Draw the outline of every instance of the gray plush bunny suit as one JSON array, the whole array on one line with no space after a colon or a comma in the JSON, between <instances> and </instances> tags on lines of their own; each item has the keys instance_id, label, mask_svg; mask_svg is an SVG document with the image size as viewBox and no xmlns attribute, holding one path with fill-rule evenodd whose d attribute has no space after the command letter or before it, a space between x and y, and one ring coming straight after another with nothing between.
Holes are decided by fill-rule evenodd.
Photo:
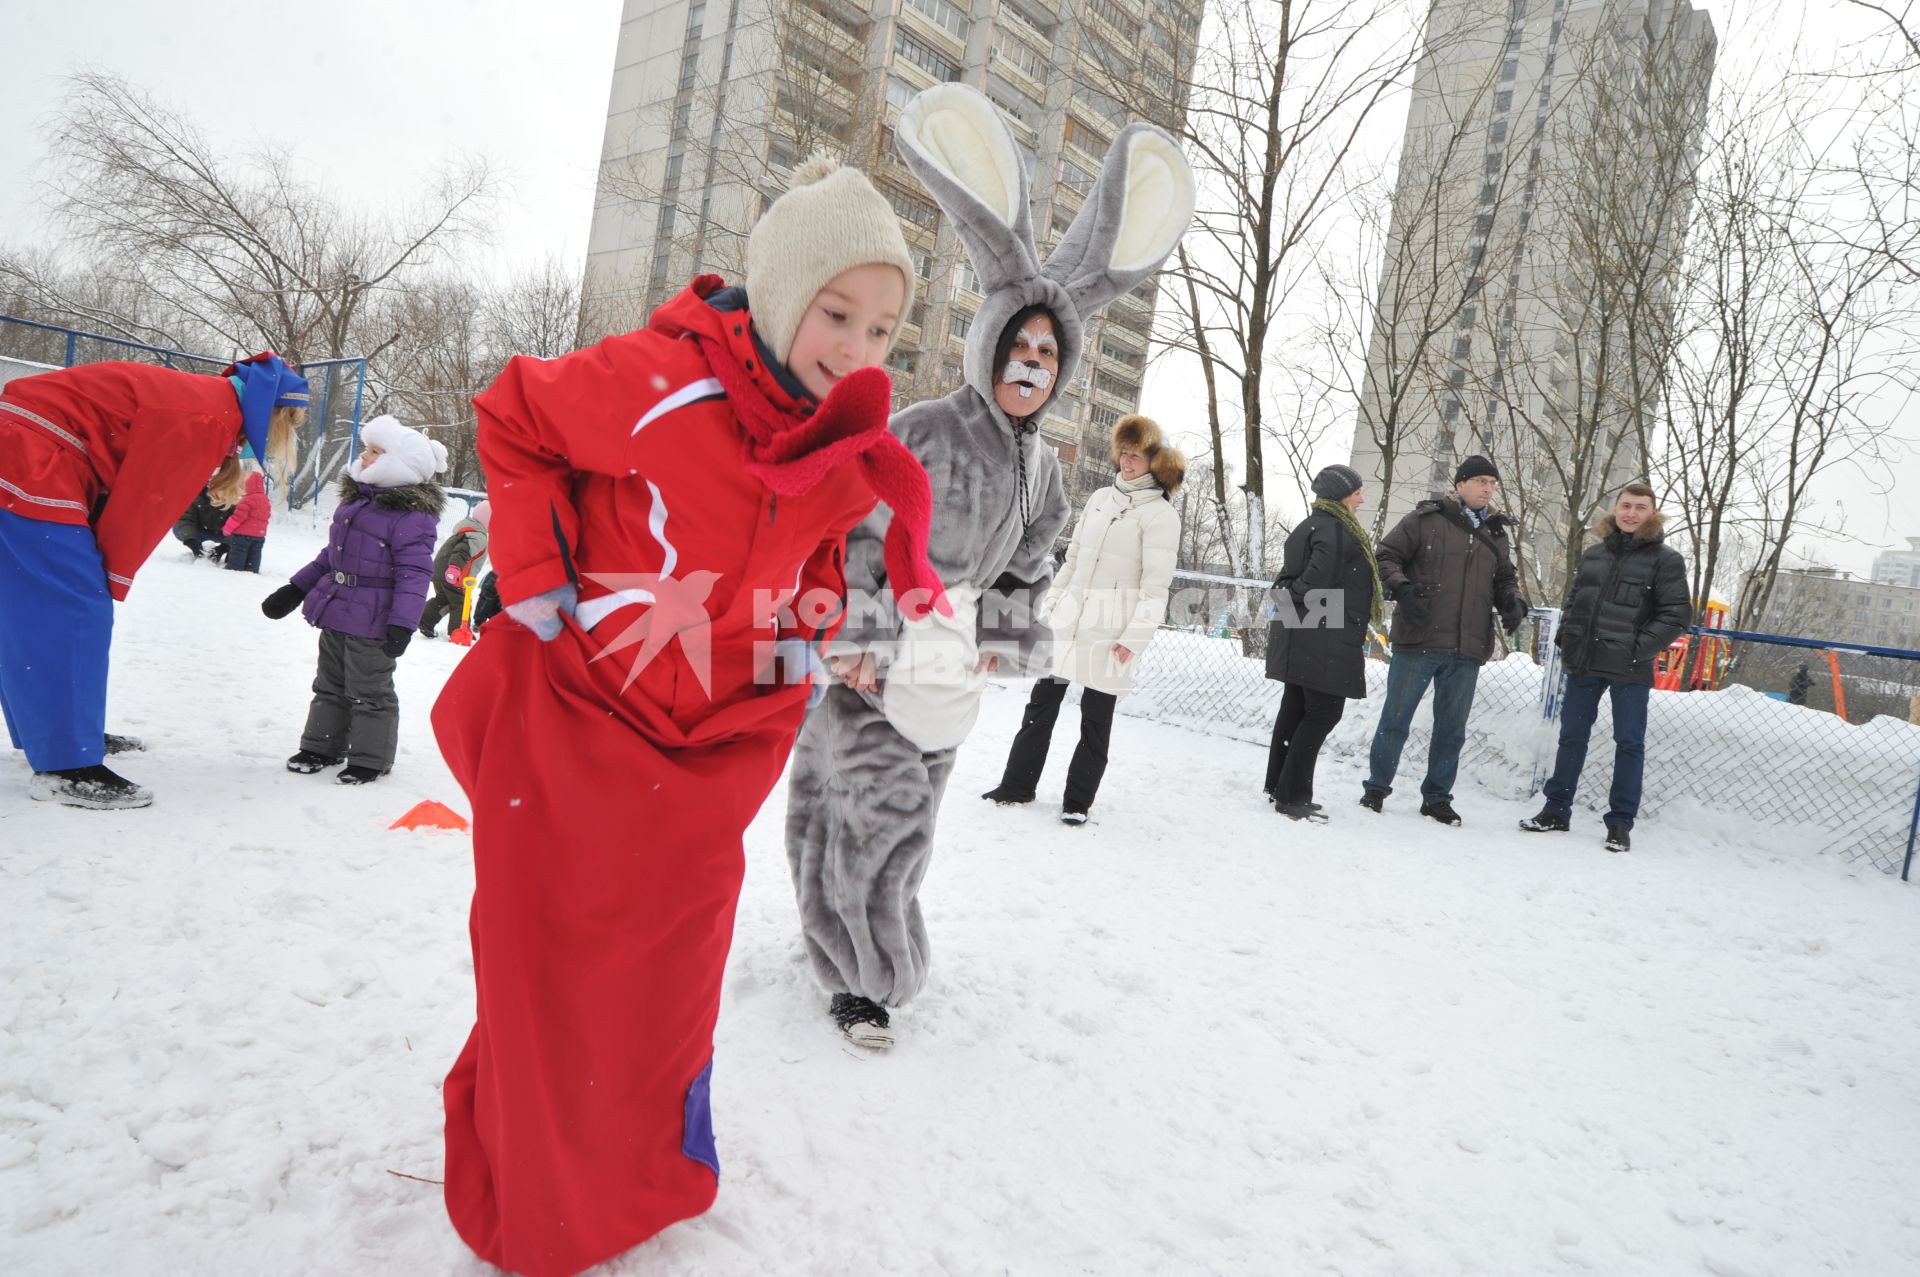
<instances>
[{"instance_id":1,"label":"gray plush bunny suit","mask_svg":"<svg viewBox=\"0 0 1920 1277\"><path fill-rule=\"evenodd\" d=\"M896 414L891 428L928 470L934 500L929 556L957 609L948 667L916 657L918 627L889 606L862 605L887 590L881 543L892 514L883 504L849 536L846 558L849 617L831 649L837 656L873 652L882 675L875 695L832 683L801 729L791 765L786 837L806 948L820 984L886 1005L901 1005L922 989L928 969L928 942L917 896L931 856L936 819L959 742L973 723L984 678L972 668L986 655L998 656L1000 673L1042 675L1050 669L1049 633L1034 615L1054 573L1054 543L1070 516L1056 455L1037 435L1044 408L1023 420L1011 419L994 404L996 346L1014 315L1036 303L1051 311L1061 356L1056 389L1073 379L1087 318L1157 270L1192 216L1193 182L1175 143L1150 125L1132 124L1115 139L1094 192L1044 266L1033 247L1025 165L992 104L974 89L946 84L921 93L903 110L896 132L903 159L956 225L985 293L964 353L965 385L940 400L917 403Z\"/></svg>"}]
</instances>

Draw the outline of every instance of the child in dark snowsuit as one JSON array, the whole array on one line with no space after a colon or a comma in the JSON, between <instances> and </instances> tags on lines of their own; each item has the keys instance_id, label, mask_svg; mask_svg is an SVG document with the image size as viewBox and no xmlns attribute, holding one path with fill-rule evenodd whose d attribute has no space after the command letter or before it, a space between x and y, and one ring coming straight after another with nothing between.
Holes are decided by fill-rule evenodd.
<instances>
[{"instance_id":1,"label":"child in dark snowsuit","mask_svg":"<svg viewBox=\"0 0 1920 1277\"><path fill-rule=\"evenodd\" d=\"M322 631L314 694L300 750L286 761L287 770L310 774L347 761L337 780L343 784L365 784L391 771L397 747L398 704L392 681L397 661L416 630L431 575L433 546L445 494L431 477L446 466L445 447L385 415L367 424L361 434L365 450L343 479L327 547L261 604L269 618L280 619L304 602L304 618Z\"/></svg>"},{"instance_id":2,"label":"child in dark snowsuit","mask_svg":"<svg viewBox=\"0 0 1920 1277\"><path fill-rule=\"evenodd\" d=\"M491 503L483 499L474 508L471 516L460 521L435 553L433 592L425 605L419 627L422 637L433 638L439 619L448 616L450 632L465 623L467 579L476 575L485 561Z\"/></svg>"}]
</instances>

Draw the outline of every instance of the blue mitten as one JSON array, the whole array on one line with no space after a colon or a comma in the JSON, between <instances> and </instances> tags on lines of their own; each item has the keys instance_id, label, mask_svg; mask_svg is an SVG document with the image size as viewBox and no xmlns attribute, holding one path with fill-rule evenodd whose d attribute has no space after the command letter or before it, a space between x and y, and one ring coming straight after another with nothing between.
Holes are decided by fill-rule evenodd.
<instances>
[{"instance_id":1,"label":"blue mitten","mask_svg":"<svg viewBox=\"0 0 1920 1277\"><path fill-rule=\"evenodd\" d=\"M818 705L825 697L827 686L827 674L826 667L811 643L797 637L789 637L775 641L774 650L774 667L781 680L790 683L797 683L804 679L811 683L807 704L809 710Z\"/></svg>"},{"instance_id":2,"label":"blue mitten","mask_svg":"<svg viewBox=\"0 0 1920 1277\"><path fill-rule=\"evenodd\" d=\"M557 638L563 627L562 614L573 615L577 602L577 589L573 584L567 583L507 606L504 610L513 620L532 631L543 642Z\"/></svg>"}]
</instances>

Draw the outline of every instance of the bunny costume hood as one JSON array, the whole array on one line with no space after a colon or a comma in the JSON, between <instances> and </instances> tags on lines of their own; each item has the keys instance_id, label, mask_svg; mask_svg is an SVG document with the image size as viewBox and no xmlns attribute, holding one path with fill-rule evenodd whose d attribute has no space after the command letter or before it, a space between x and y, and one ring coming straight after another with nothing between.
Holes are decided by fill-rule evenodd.
<instances>
[{"instance_id":1,"label":"bunny costume hood","mask_svg":"<svg viewBox=\"0 0 1920 1277\"><path fill-rule=\"evenodd\" d=\"M447 452L444 445L427 437L423 432L407 427L390 415L382 415L366 423L359 434L363 445L380 448L383 454L367 465L357 456L347 473L354 482L374 487L388 488L428 483L447 466Z\"/></svg>"},{"instance_id":2,"label":"bunny costume hood","mask_svg":"<svg viewBox=\"0 0 1920 1277\"><path fill-rule=\"evenodd\" d=\"M894 1006L916 995L926 976L929 950L916 894L930 857L939 806L958 745L972 729L985 683L982 657L996 656L1002 674L1043 674L1049 671L1048 631L1035 612L1054 575L1053 546L1070 515L1056 455L1037 433L1045 409L1012 420L994 402L996 348L1010 320L1031 305L1044 306L1053 316L1061 361L1048 406L1079 364L1088 319L1157 271L1191 222L1195 190L1190 170L1172 137L1145 123L1131 124L1115 137L1095 186L1053 254L1042 263L1033 240L1026 165L996 107L976 89L947 83L919 93L901 112L895 132L902 159L943 209L969 255L985 297L969 329L961 388L896 413L891 428L927 469L935 499L928 555L946 588L955 615L902 623L896 609L871 604L889 586L878 551L891 512L880 506L848 540L849 617L836 648L843 657L871 652L882 669L877 695L834 683L803 726L792 763L786 837L806 948L820 984Z\"/></svg>"}]
</instances>

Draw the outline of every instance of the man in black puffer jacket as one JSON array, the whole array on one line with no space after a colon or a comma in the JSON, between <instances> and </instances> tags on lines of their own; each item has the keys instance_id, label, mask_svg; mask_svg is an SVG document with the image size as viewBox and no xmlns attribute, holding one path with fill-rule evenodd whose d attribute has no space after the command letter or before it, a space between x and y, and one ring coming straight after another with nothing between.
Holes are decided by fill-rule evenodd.
<instances>
[{"instance_id":1,"label":"man in black puffer jacket","mask_svg":"<svg viewBox=\"0 0 1920 1277\"><path fill-rule=\"evenodd\" d=\"M1558 639L1567 676L1555 770L1544 789L1546 804L1539 814L1520 823L1528 832L1567 831L1577 786L1602 695L1611 699L1616 754L1606 822L1608 850L1626 852L1641 796L1646 724L1656 658L1692 621L1692 608L1683 556L1663 541L1663 521L1650 486L1633 482L1620 491L1612 512L1593 529L1599 540L1584 552L1565 606Z\"/></svg>"}]
</instances>

